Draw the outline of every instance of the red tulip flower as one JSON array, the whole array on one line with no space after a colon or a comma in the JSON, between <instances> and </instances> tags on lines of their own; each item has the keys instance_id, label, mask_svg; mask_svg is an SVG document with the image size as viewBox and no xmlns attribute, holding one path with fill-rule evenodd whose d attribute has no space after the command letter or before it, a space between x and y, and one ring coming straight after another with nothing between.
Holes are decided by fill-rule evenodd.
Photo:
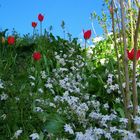
<instances>
[{"instance_id":1,"label":"red tulip flower","mask_svg":"<svg viewBox=\"0 0 140 140\"><path fill-rule=\"evenodd\" d=\"M15 42L15 37L13 36L9 36L8 39L8 43L9 45L13 45Z\"/></svg>"},{"instance_id":2,"label":"red tulip flower","mask_svg":"<svg viewBox=\"0 0 140 140\"><path fill-rule=\"evenodd\" d=\"M83 29L83 33L85 41L85 50L86 48L86 44L87 40L91 37L91 30L84 31Z\"/></svg>"},{"instance_id":3,"label":"red tulip flower","mask_svg":"<svg viewBox=\"0 0 140 140\"><path fill-rule=\"evenodd\" d=\"M33 54L33 58L36 62L37 61L41 59L41 55L40 52L34 52Z\"/></svg>"},{"instance_id":4,"label":"red tulip flower","mask_svg":"<svg viewBox=\"0 0 140 140\"><path fill-rule=\"evenodd\" d=\"M84 31L83 29L84 37L85 41L86 40L90 38L91 36L91 30Z\"/></svg>"},{"instance_id":5,"label":"red tulip flower","mask_svg":"<svg viewBox=\"0 0 140 140\"><path fill-rule=\"evenodd\" d=\"M44 18L45 17L41 14L38 15L38 19L41 23L42 22Z\"/></svg>"},{"instance_id":6,"label":"red tulip flower","mask_svg":"<svg viewBox=\"0 0 140 140\"><path fill-rule=\"evenodd\" d=\"M127 50L128 59L131 60L135 59L134 58L134 48L130 51ZM136 56L136 60L138 60L140 56L140 50L137 50Z\"/></svg>"},{"instance_id":7,"label":"red tulip flower","mask_svg":"<svg viewBox=\"0 0 140 140\"><path fill-rule=\"evenodd\" d=\"M37 22L32 22L32 26L34 29L37 25Z\"/></svg>"}]
</instances>

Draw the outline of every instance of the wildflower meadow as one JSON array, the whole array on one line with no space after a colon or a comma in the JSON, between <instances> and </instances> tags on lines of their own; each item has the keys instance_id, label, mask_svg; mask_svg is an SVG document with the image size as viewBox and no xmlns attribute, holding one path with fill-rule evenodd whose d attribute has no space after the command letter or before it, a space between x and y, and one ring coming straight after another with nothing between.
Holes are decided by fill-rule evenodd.
<instances>
[{"instance_id":1,"label":"wildflower meadow","mask_svg":"<svg viewBox=\"0 0 140 140\"><path fill-rule=\"evenodd\" d=\"M72 38L70 34L65 32L65 22L63 21L61 25L64 34L64 38L59 36L54 36L50 30L45 29L44 21L48 18L42 13L38 13L35 20L30 22L31 27L33 32L22 36L18 32L14 31L7 34L8 29L3 29L0 33L0 120L0 140L140 140L140 61L139 63L140 53L140 3L138 0L104 0L104 9L99 17L95 12L91 13L91 22L97 20L103 30L102 36L96 36L96 30L93 23L91 29L83 29L83 34L82 38Z\"/></svg>"}]
</instances>

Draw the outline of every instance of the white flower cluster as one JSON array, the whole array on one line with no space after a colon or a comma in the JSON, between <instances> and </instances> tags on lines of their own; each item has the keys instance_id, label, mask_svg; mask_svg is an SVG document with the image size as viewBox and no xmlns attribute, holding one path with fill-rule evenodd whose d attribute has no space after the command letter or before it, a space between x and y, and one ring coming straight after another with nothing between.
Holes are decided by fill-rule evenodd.
<instances>
[{"instance_id":1,"label":"white flower cluster","mask_svg":"<svg viewBox=\"0 0 140 140\"><path fill-rule=\"evenodd\" d=\"M8 96L8 95L3 92L0 96L0 100L3 101L3 100L7 100Z\"/></svg>"},{"instance_id":2,"label":"white flower cluster","mask_svg":"<svg viewBox=\"0 0 140 140\"><path fill-rule=\"evenodd\" d=\"M21 129L17 130L14 134L14 136L10 139L18 139L19 137L23 132L23 131L24 130Z\"/></svg>"},{"instance_id":3,"label":"white flower cluster","mask_svg":"<svg viewBox=\"0 0 140 140\"><path fill-rule=\"evenodd\" d=\"M113 84L113 79L114 75L112 74L108 74L107 85L103 86L105 87L108 94L110 94L114 91L118 91L116 92L120 93L119 86L118 84Z\"/></svg>"},{"instance_id":4,"label":"white flower cluster","mask_svg":"<svg viewBox=\"0 0 140 140\"><path fill-rule=\"evenodd\" d=\"M30 136L31 139L34 140L39 140L39 134L37 133L32 133Z\"/></svg>"},{"instance_id":5,"label":"white flower cluster","mask_svg":"<svg viewBox=\"0 0 140 140\"><path fill-rule=\"evenodd\" d=\"M62 64L60 65L65 66L66 64L65 59L59 55L58 56L57 52L55 52L55 57L59 64Z\"/></svg>"},{"instance_id":6,"label":"white flower cluster","mask_svg":"<svg viewBox=\"0 0 140 140\"><path fill-rule=\"evenodd\" d=\"M90 128L86 130L84 134L81 132L76 132L76 140L100 140L102 138L106 138L108 140L115 140L112 136L113 134L120 135L121 137L121 139L126 140L137 140L139 139L135 136L137 135L129 131L125 130L118 129L115 127L110 127L110 132L106 130L99 128L94 127L96 128Z\"/></svg>"},{"instance_id":7,"label":"white flower cluster","mask_svg":"<svg viewBox=\"0 0 140 140\"><path fill-rule=\"evenodd\" d=\"M71 48L65 53L60 51L60 53L55 52L55 57L57 64L56 68L52 70L51 75L47 75L47 71L41 71L40 76L43 82L44 87L36 89L40 93L47 93L47 96L51 96L51 99L47 98L39 98L35 99L35 103L34 110L38 114L45 111L45 107L54 109L60 115L65 116L65 121L64 130L65 134L71 137L75 137L75 140L95 140L104 139L113 140L116 135L118 135L120 139L129 140L133 139L136 140L135 134L126 130L126 126L129 121L125 118L120 118L117 113L113 108L109 106L109 101L101 101L98 95L93 95L95 94L88 93L87 88L89 83L87 82L83 67L86 65L82 57L82 56L75 54L75 49ZM115 78L113 74L108 74L107 83L105 86L107 92L107 96L114 92L120 92L118 84L115 84ZM40 138L38 133L34 133L30 135L31 140L36 140ZM115 97L117 98L113 100L119 105L121 101L120 97ZM29 77L34 84L35 78L30 75ZM139 124L139 118L135 118L134 121L135 123ZM97 77L93 73L92 77ZM76 60L72 59L76 57ZM88 52L91 54L93 52Z\"/></svg>"},{"instance_id":8,"label":"white flower cluster","mask_svg":"<svg viewBox=\"0 0 140 140\"><path fill-rule=\"evenodd\" d=\"M74 134L74 132L72 128L69 124L65 124L64 127L65 132L68 132L70 134Z\"/></svg>"}]
</instances>

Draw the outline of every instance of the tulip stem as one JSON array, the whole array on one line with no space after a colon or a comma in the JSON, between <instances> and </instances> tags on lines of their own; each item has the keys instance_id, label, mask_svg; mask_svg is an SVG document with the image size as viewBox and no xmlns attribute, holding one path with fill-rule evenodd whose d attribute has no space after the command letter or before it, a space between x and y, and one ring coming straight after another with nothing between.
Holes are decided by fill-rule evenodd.
<instances>
[{"instance_id":1,"label":"tulip stem","mask_svg":"<svg viewBox=\"0 0 140 140\"><path fill-rule=\"evenodd\" d=\"M42 36L42 22L40 20L40 36Z\"/></svg>"},{"instance_id":2,"label":"tulip stem","mask_svg":"<svg viewBox=\"0 0 140 140\"><path fill-rule=\"evenodd\" d=\"M35 32L35 28L33 28L33 40L34 38Z\"/></svg>"},{"instance_id":3,"label":"tulip stem","mask_svg":"<svg viewBox=\"0 0 140 140\"><path fill-rule=\"evenodd\" d=\"M85 51L86 49L87 40L85 38Z\"/></svg>"}]
</instances>

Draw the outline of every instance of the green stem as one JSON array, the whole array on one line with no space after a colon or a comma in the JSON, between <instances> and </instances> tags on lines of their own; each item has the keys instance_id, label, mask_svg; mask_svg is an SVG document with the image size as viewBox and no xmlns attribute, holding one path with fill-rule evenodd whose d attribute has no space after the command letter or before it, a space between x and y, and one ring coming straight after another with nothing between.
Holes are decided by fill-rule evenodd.
<instances>
[{"instance_id":1,"label":"green stem","mask_svg":"<svg viewBox=\"0 0 140 140\"><path fill-rule=\"evenodd\" d=\"M33 28L33 37L34 39L35 32L35 28Z\"/></svg>"},{"instance_id":2,"label":"green stem","mask_svg":"<svg viewBox=\"0 0 140 140\"><path fill-rule=\"evenodd\" d=\"M86 49L87 40L85 38L85 51Z\"/></svg>"},{"instance_id":3,"label":"green stem","mask_svg":"<svg viewBox=\"0 0 140 140\"><path fill-rule=\"evenodd\" d=\"M42 22L40 22L40 36L42 36Z\"/></svg>"}]
</instances>

